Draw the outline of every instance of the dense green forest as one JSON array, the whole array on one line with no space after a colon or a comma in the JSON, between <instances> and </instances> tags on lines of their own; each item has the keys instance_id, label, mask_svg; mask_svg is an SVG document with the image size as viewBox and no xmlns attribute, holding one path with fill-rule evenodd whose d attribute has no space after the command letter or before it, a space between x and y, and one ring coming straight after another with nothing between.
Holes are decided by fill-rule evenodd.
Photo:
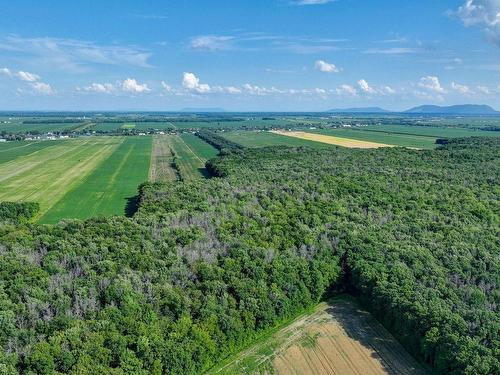
<instances>
[{"instance_id":1,"label":"dense green forest","mask_svg":"<svg viewBox=\"0 0 500 375\"><path fill-rule=\"evenodd\" d=\"M458 139L428 152L389 147L375 150L286 148L282 147L228 151L207 166L214 175L210 180L141 185L139 211L131 218L117 217L63 222L55 226L34 225L8 216L0 229L0 374L33 373L189 374L200 373L255 339L259 334L315 304L332 288L352 292L416 356L432 365L436 372L450 374L492 374L500 372L499 263L499 212L500 142L496 139Z\"/></svg>"}]
</instances>

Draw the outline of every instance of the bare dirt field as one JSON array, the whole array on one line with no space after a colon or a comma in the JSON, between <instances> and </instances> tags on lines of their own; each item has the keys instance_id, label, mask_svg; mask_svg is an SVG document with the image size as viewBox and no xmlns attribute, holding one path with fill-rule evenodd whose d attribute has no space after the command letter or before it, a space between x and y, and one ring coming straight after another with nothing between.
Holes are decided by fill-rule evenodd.
<instances>
[{"instance_id":1,"label":"bare dirt field","mask_svg":"<svg viewBox=\"0 0 500 375\"><path fill-rule=\"evenodd\" d=\"M402 346L367 312L359 308L356 303L348 299L341 299L330 304L321 303L314 312L298 319L286 327L241 353L228 363L211 371L210 374L311 374L339 374L343 375L360 374L427 374L426 370L404 350Z\"/></svg>"},{"instance_id":2,"label":"bare dirt field","mask_svg":"<svg viewBox=\"0 0 500 375\"><path fill-rule=\"evenodd\" d=\"M329 144L341 146L351 148L361 148L365 149L385 147L394 147L394 145L365 141L357 140L353 139L343 138L319 134L310 133L298 131L273 131L273 133L285 136L314 141Z\"/></svg>"}]
</instances>

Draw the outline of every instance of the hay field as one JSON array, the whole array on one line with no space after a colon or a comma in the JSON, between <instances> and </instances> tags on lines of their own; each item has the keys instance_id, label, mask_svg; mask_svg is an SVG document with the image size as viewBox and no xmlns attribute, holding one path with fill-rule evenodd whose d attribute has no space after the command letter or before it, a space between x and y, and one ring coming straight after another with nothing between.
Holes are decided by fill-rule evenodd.
<instances>
[{"instance_id":1,"label":"hay field","mask_svg":"<svg viewBox=\"0 0 500 375\"><path fill-rule=\"evenodd\" d=\"M394 147L394 145L365 141L358 140L324 135L320 134L309 133L300 131L272 131L272 133L281 135L291 137L313 141L334 145L351 148L361 148L366 149L386 147Z\"/></svg>"},{"instance_id":2,"label":"hay field","mask_svg":"<svg viewBox=\"0 0 500 375\"><path fill-rule=\"evenodd\" d=\"M284 374L307 375L340 374L344 375L365 374L396 374L421 375L429 373L417 361L413 359L393 337L368 313L360 308L350 299L345 298L334 301L330 304L322 303L313 312L298 319L286 327L239 354L227 363L209 372L211 374Z\"/></svg>"}]
</instances>

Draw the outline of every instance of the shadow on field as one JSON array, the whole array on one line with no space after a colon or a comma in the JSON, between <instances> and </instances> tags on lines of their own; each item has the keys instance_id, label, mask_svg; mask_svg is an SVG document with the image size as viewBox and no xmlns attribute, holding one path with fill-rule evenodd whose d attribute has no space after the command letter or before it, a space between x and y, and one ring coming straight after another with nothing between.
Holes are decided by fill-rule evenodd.
<instances>
[{"instance_id":1,"label":"shadow on field","mask_svg":"<svg viewBox=\"0 0 500 375\"><path fill-rule=\"evenodd\" d=\"M213 177L209 170L207 168L203 167L204 168L198 168L199 172L205 177L203 178L209 179Z\"/></svg>"},{"instance_id":2,"label":"shadow on field","mask_svg":"<svg viewBox=\"0 0 500 375\"><path fill-rule=\"evenodd\" d=\"M354 303L350 301L336 301L327 308L326 312L339 322L348 337L372 351L372 357L378 361L383 367L386 373L391 375L402 374L416 374L421 375L430 373L423 366L419 364L379 322L369 313L361 309Z\"/></svg>"},{"instance_id":3,"label":"shadow on field","mask_svg":"<svg viewBox=\"0 0 500 375\"><path fill-rule=\"evenodd\" d=\"M139 205L140 198L139 194L132 197L126 198L125 212L125 216L127 217L131 217L137 212Z\"/></svg>"}]
</instances>

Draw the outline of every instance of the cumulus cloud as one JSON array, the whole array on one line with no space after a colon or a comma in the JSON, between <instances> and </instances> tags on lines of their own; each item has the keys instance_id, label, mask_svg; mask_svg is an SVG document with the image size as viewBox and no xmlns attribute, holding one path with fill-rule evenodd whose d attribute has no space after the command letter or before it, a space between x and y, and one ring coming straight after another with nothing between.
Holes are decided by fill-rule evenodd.
<instances>
[{"instance_id":1,"label":"cumulus cloud","mask_svg":"<svg viewBox=\"0 0 500 375\"><path fill-rule=\"evenodd\" d=\"M41 77L36 74L24 71L12 72L9 68L5 68L0 69L0 73L12 79L16 79L23 82L27 83L32 89L34 93L44 95L50 95L55 94L55 90L51 86L50 84L41 81ZM19 89L22 93L22 89Z\"/></svg>"},{"instance_id":2,"label":"cumulus cloud","mask_svg":"<svg viewBox=\"0 0 500 375\"><path fill-rule=\"evenodd\" d=\"M451 86L453 90L463 95L468 95L473 94L472 90L467 86L454 82L452 82Z\"/></svg>"},{"instance_id":3,"label":"cumulus cloud","mask_svg":"<svg viewBox=\"0 0 500 375\"><path fill-rule=\"evenodd\" d=\"M23 71L19 71L16 75L20 80L30 82L34 82L40 80L40 76L39 76L35 74Z\"/></svg>"},{"instance_id":4,"label":"cumulus cloud","mask_svg":"<svg viewBox=\"0 0 500 375\"><path fill-rule=\"evenodd\" d=\"M358 85L363 92L369 94L375 94L376 92L376 90L370 86L366 80L362 79L358 81Z\"/></svg>"},{"instance_id":5,"label":"cumulus cloud","mask_svg":"<svg viewBox=\"0 0 500 375\"><path fill-rule=\"evenodd\" d=\"M51 95L55 93L55 92L51 86L52 85L42 82L35 82L31 84L31 86L35 92L44 95Z\"/></svg>"},{"instance_id":6,"label":"cumulus cloud","mask_svg":"<svg viewBox=\"0 0 500 375\"><path fill-rule=\"evenodd\" d=\"M10 69L4 67L0 69L0 73L9 77L12 77L12 71L11 73Z\"/></svg>"},{"instance_id":7,"label":"cumulus cloud","mask_svg":"<svg viewBox=\"0 0 500 375\"><path fill-rule=\"evenodd\" d=\"M343 84L345 85L341 85L340 87L336 89L336 93L339 95L357 96L358 94L357 90L352 86L351 85Z\"/></svg>"},{"instance_id":8,"label":"cumulus cloud","mask_svg":"<svg viewBox=\"0 0 500 375\"><path fill-rule=\"evenodd\" d=\"M151 91L149 87L145 83L143 84L138 83L136 79L127 78L122 82L121 86L122 90L126 92L137 93L146 93Z\"/></svg>"},{"instance_id":9,"label":"cumulus cloud","mask_svg":"<svg viewBox=\"0 0 500 375\"><path fill-rule=\"evenodd\" d=\"M500 46L500 0L467 0L463 5L459 7L457 11L451 13L458 16L462 21L466 27L475 26L481 27L491 41Z\"/></svg>"},{"instance_id":10,"label":"cumulus cloud","mask_svg":"<svg viewBox=\"0 0 500 375\"><path fill-rule=\"evenodd\" d=\"M445 93L446 91L441 85L439 80L438 77L434 76L426 76L421 78L418 84L418 86L429 91L440 94Z\"/></svg>"},{"instance_id":11,"label":"cumulus cloud","mask_svg":"<svg viewBox=\"0 0 500 375\"><path fill-rule=\"evenodd\" d=\"M231 48L231 40L236 39L232 36L228 36L206 35L202 35L204 36L199 36L191 39L190 44L190 48L197 50L204 50L211 51L226 50Z\"/></svg>"},{"instance_id":12,"label":"cumulus cloud","mask_svg":"<svg viewBox=\"0 0 500 375\"><path fill-rule=\"evenodd\" d=\"M340 71L334 64L326 62L322 60L319 60L315 62L315 68L320 71L322 72L329 73L337 73Z\"/></svg>"},{"instance_id":13,"label":"cumulus cloud","mask_svg":"<svg viewBox=\"0 0 500 375\"><path fill-rule=\"evenodd\" d=\"M185 72L184 71L183 76L182 84L185 89L199 93L208 93L212 90L208 84L201 84L199 78L194 74L189 72Z\"/></svg>"}]
</instances>

